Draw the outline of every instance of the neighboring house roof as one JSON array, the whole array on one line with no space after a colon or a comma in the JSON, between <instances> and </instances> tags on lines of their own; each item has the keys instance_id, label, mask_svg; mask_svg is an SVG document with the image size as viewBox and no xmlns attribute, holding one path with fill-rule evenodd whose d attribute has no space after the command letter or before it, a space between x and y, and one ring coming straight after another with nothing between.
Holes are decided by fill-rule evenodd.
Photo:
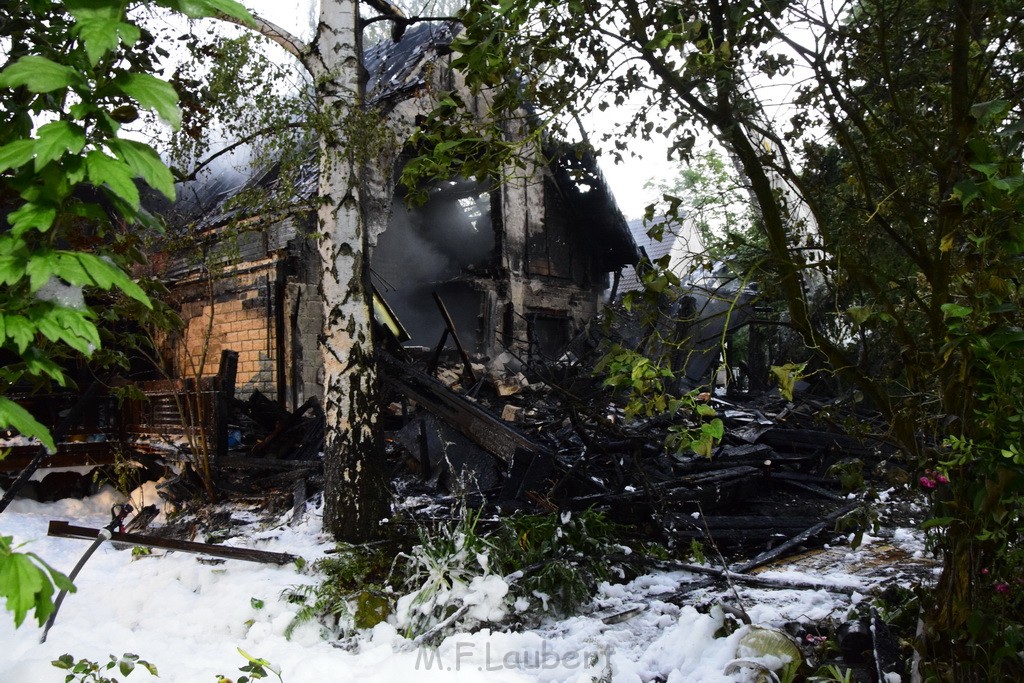
<instances>
[{"instance_id":1,"label":"neighboring house roof","mask_svg":"<svg viewBox=\"0 0 1024 683\"><path fill-rule=\"evenodd\" d=\"M669 268L683 279L689 270L692 255L703 252L703 246L699 236L689 228L689 224L681 221L670 227L666 227L660 242L647 234L651 227L665 223L667 218L660 216L647 222L643 219L634 219L627 224L639 250L652 262L671 254ZM628 268L623 270L618 289L620 293L641 289L641 283L635 268Z\"/></svg>"}]
</instances>

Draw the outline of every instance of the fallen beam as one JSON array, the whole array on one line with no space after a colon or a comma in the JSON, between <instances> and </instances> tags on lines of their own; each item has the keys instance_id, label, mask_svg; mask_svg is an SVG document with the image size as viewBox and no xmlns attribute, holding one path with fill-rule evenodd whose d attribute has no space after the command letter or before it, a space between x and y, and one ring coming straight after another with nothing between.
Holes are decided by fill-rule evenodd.
<instances>
[{"instance_id":1,"label":"fallen beam","mask_svg":"<svg viewBox=\"0 0 1024 683\"><path fill-rule=\"evenodd\" d=\"M666 571L684 571L709 576L721 582L730 582L750 587L780 590L822 590L837 594L851 595L855 593L870 593L873 587L857 586L840 586L817 581L788 578L780 578L741 574L734 571L727 571L720 568L694 564L675 560L665 560L654 558L636 558L626 555L614 555L607 558L611 562L638 562ZM674 597L684 595L691 592L689 585L679 593L671 595L665 600L671 602Z\"/></svg>"},{"instance_id":2,"label":"fallen beam","mask_svg":"<svg viewBox=\"0 0 1024 683\"><path fill-rule=\"evenodd\" d=\"M837 520L853 511L862 504L858 501L841 508L828 515L819 523L812 526L781 544L734 568L734 572L745 573L773 561L783 556L790 551L833 526Z\"/></svg>"},{"instance_id":3,"label":"fallen beam","mask_svg":"<svg viewBox=\"0 0 1024 683\"><path fill-rule=\"evenodd\" d=\"M536 454L544 453L545 449L495 416L489 413L477 403L454 392L439 381L385 353L377 353L383 367L385 380L399 392L414 401L463 434L504 465L510 465L517 448Z\"/></svg>"},{"instance_id":4,"label":"fallen beam","mask_svg":"<svg viewBox=\"0 0 1024 683\"><path fill-rule=\"evenodd\" d=\"M283 565L294 562L298 556L286 553L280 553L179 540L141 534L113 532L110 541L198 554L203 554L222 558ZM48 530L48 536L95 540L101 530L92 528L76 526L60 520L50 520Z\"/></svg>"}]
</instances>

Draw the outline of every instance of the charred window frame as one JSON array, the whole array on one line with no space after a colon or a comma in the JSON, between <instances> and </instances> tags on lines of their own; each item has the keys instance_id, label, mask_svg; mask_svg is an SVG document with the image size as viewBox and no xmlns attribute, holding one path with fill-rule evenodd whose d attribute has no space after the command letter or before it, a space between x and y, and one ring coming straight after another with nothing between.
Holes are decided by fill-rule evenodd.
<instances>
[{"instance_id":1,"label":"charred window frame","mask_svg":"<svg viewBox=\"0 0 1024 683\"><path fill-rule=\"evenodd\" d=\"M535 309L527 312L527 331L529 343L529 353L531 360L553 360L560 356L568 344L571 338L571 322L569 316L563 312L541 309Z\"/></svg>"}]
</instances>

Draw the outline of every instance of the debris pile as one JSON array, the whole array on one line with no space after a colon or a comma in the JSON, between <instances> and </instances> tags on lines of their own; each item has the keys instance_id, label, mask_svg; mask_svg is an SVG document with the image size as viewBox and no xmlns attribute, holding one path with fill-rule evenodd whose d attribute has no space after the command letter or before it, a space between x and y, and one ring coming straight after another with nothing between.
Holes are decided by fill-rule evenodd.
<instances>
[{"instance_id":1,"label":"debris pile","mask_svg":"<svg viewBox=\"0 0 1024 683\"><path fill-rule=\"evenodd\" d=\"M449 502L438 495L463 494L471 505L493 507L500 515L522 510L532 512L601 509L615 522L630 525L668 546L710 541L724 549L753 552L758 565L834 532L837 521L857 509L861 503L846 496L853 477L892 455L892 449L878 439L852 437L839 427L841 417L866 429L872 426L865 417L839 416L837 407L808 399L796 404L771 393L724 398L707 394L702 397L724 423L724 435L709 458L688 451L665 448L672 427L686 418L666 415L625 422L612 394L580 366L535 374L531 382L524 373L485 377L466 388L465 374L449 371L435 377L391 355L381 355L381 366L395 401L402 404L400 426L390 444L397 461L410 465L413 475L397 481L405 509L432 515Z\"/></svg>"}]
</instances>

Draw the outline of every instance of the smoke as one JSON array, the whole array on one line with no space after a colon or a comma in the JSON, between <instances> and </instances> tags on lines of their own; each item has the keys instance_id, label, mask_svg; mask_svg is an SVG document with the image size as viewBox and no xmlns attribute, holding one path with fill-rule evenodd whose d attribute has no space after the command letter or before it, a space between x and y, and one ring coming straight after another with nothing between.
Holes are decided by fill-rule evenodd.
<instances>
[{"instance_id":1,"label":"smoke","mask_svg":"<svg viewBox=\"0 0 1024 683\"><path fill-rule=\"evenodd\" d=\"M495 236L490 214L490 198L485 187L472 181L459 180L442 183L431 190L429 199L423 206L408 208L403 197L395 197L391 221L371 254L371 264L380 289L412 337L412 342L419 345L435 345L445 327L432 297L435 290L441 294L465 344L474 348L480 305L480 296L459 280L465 275L487 271L494 265Z\"/></svg>"}]
</instances>

